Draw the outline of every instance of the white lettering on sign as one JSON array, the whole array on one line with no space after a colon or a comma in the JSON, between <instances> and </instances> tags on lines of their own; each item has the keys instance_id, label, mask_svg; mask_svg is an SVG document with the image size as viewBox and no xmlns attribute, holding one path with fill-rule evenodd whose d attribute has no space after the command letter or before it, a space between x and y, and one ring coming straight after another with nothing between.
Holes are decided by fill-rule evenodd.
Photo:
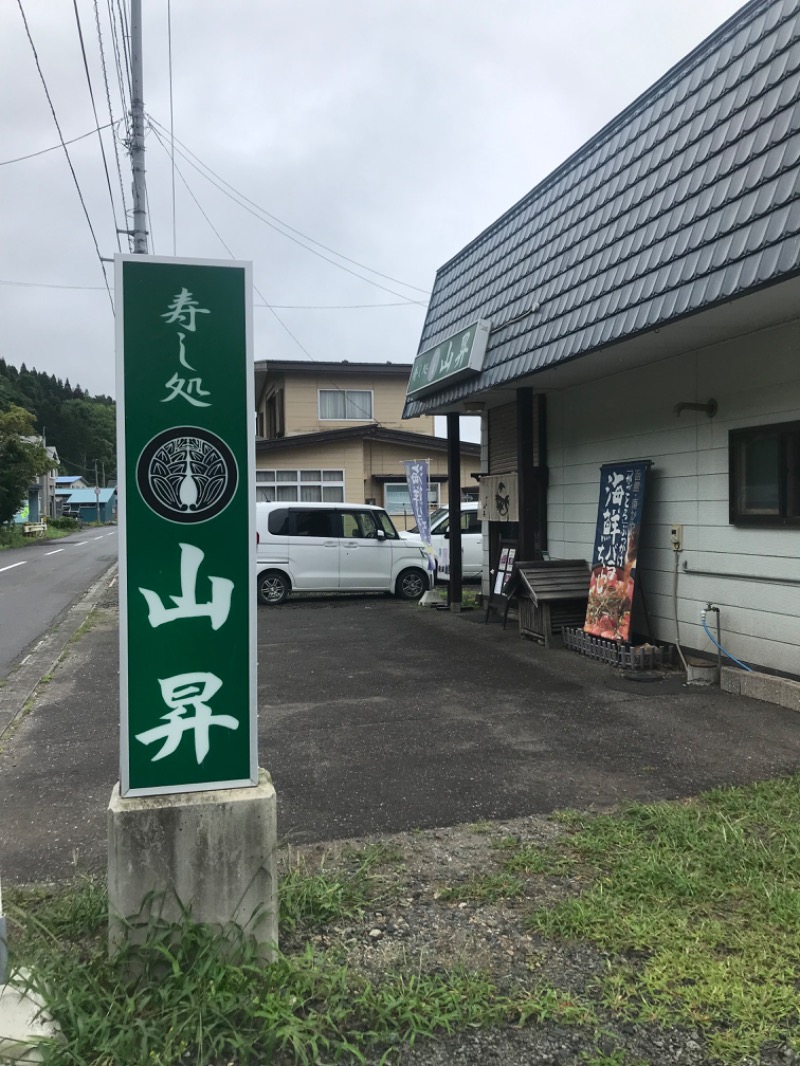
<instances>
[{"instance_id":1,"label":"white lettering on sign","mask_svg":"<svg viewBox=\"0 0 800 1066\"><path fill-rule=\"evenodd\" d=\"M169 596L175 606L165 606L160 596L151 589L139 588L149 607L148 621L153 628L177 619L207 617L211 619L212 629L216 631L225 623L229 614L234 583L230 579L213 576L209 577L211 588L211 601L198 604L196 587L198 571L204 558L203 550L181 542L181 562L180 566L181 582L181 596Z\"/></svg>"},{"instance_id":2,"label":"white lettering on sign","mask_svg":"<svg viewBox=\"0 0 800 1066\"><path fill-rule=\"evenodd\" d=\"M184 286L180 292L168 306L168 311L160 315L169 324L178 323L182 329L192 333L196 331L196 316L200 314L206 315L211 314L210 309L200 308L199 303ZM202 378L196 377L185 379L175 373L165 385L165 389L172 390L170 394L162 399L162 403L169 402L179 397L196 407L208 407L212 404L199 398L211 394L202 388ZM178 329L179 361L182 366L190 370L196 370L187 360L185 344L186 334Z\"/></svg>"},{"instance_id":3,"label":"white lettering on sign","mask_svg":"<svg viewBox=\"0 0 800 1066\"><path fill-rule=\"evenodd\" d=\"M164 403L169 402L180 396L194 406L199 407L208 407L212 405L196 397L198 396L209 396L210 392L202 388L202 379L198 377L188 379L180 378L176 372L164 386L168 389L172 389L172 393L160 401ZM196 393L195 397L191 394Z\"/></svg>"},{"instance_id":4,"label":"white lettering on sign","mask_svg":"<svg viewBox=\"0 0 800 1066\"><path fill-rule=\"evenodd\" d=\"M195 753L198 765L202 763L210 749L210 728L214 726L236 730L239 724L236 718L226 714L215 715L207 702L218 692L222 685L221 680L210 672L191 672L159 680L163 699L171 711L162 717L165 724L138 734L135 738L146 745L164 740L163 746L151 761L158 761L175 752L185 732L194 731ZM195 712L193 717L183 717L191 708Z\"/></svg>"},{"instance_id":5,"label":"white lettering on sign","mask_svg":"<svg viewBox=\"0 0 800 1066\"><path fill-rule=\"evenodd\" d=\"M200 314L210 314L210 310L200 308L193 296L184 286L181 291L168 306L170 310L160 316L170 324L177 321L188 331L194 332L196 328L195 315Z\"/></svg>"}]
</instances>

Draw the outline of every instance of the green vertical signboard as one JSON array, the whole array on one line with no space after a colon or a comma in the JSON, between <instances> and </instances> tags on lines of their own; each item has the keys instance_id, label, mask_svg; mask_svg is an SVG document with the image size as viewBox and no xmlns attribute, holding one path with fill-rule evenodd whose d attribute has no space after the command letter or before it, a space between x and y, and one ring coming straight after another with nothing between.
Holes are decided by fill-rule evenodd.
<instances>
[{"instance_id":1,"label":"green vertical signboard","mask_svg":"<svg viewBox=\"0 0 800 1066\"><path fill-rule=\"evenodd\" d=\"M122 255L115 257L116 274L120 577L121 796L140 796L248 786L257 783L253 379L251 329L251 277L249 264Z\"/></svg>"}]
</instances>

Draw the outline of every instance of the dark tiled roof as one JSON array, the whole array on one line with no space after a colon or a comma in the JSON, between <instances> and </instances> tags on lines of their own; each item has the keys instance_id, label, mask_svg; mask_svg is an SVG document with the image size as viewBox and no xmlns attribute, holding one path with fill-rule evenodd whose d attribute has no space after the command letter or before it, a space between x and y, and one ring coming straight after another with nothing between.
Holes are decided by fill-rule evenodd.
<instances>
[{"instance_id":1,"label":"dark tiled roof","mask_svg":"<svg viewBox=\"0 0 800 1066\"><path fill-rule=\"evenodd\" d=\"M275 451L352 440L372 440L387 443L438 451L446 451L448 439L440 437L400 430L388 429L375 423L367 426L347 427L285 436L280 438L260 439L256 440L256 455L262 455ZM461 442L460 447L462 454L471 454L476 456L480 455L480 445L475 443Z\"/></svg>"},{"instance_id":2,"label":"dark tiled roof","mask_svg":"<svg viewBox=\"0 0 800 1066\"><path fill-rule=\"evenodd\" d=\"M480 317L492 319L492 331L481 376L407 405L405 415L413 416L494 385L511 381L800 273L800 0L753 0L438 272L420 344L423 351ZM536 302L541 305L537 315L525 314Z\"/></svg>"}]
</instances>

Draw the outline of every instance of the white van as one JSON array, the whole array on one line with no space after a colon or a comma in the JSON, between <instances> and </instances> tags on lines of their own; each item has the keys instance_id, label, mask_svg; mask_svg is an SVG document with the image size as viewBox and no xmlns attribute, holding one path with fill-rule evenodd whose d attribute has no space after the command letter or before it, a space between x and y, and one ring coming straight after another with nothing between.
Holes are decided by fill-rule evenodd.
<instances>
[{"instance_id":1,"label":"white van","mask_svg":"<svg viewBox=\"0 0 800 1066\"><path fill-rule=\"evenodd\" d=\"M482 529L478 502L464 501L461 505L462 575L466 580L481 579L483 567L483 550ZM449 535L450 517L448 508L439 508L430 515L431 531L431 541L437 555L437 559L441 558L443 549L449 546ZM414 543L422 543L416 526L411 530L400 533L401 538ZM440 580L449 580L449 569L436 572Z\"/></svg>"},{"instance_id":2,"label":"white van","mask_svg":"<svg viewBox=\"0 0 800 1066\"><path fill-rule=\"evenodd\" d=\"M404 600L418 599L431 587L424 550L417 545L403 541L384 509L370 505L342 503L273 503L256 503L257 555L257 590L260 603L273 606L283 603L292 590L300 592L392 592Z\"/></svg>"}]
</instances>

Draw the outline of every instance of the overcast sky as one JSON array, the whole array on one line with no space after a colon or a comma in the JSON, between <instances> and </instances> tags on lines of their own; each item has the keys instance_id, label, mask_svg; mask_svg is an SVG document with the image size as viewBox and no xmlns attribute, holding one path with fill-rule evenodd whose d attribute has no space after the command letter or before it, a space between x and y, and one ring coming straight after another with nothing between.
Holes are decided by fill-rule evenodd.
<instances>
[{"instance_id":1,"label":"overcast sky","mask_svg":"<svg viewBox=\"0 0 800 1066\"><path fill-rule=\"evenodd\" d=\"M177 255L253 261L255 358L412 362L416 353L434 272L740 7L736 0L329 0L171 0L174 135L193 156L175 159ZM114 394L113 312L94 242L63 148L14 163L9 161L59 144L59 137L34 56L34 47L65 141L96 128L73 3L67 0L5 0L0 7L0 304L3 356L80 384L92 393ZM110 123L99 41L103 41L122 176L120 183L111 129L102 133L110 175L110 195L97 134L69 144L69 152L102 257L117 251L115 227L124 227L121 184L130 210L130 173L109 13L128 7L128 0L98 0L99 36L93 0L76 0L99 123ZM167 0L144 0L144 106L154 121L170 128ZM172 169L168 153L151 130L145 142L152 253L173 255ZM205 166L250 202L246 211L195 168ZM106 266L113 294L113 265Z\"/></svg>"}]
</instances>

